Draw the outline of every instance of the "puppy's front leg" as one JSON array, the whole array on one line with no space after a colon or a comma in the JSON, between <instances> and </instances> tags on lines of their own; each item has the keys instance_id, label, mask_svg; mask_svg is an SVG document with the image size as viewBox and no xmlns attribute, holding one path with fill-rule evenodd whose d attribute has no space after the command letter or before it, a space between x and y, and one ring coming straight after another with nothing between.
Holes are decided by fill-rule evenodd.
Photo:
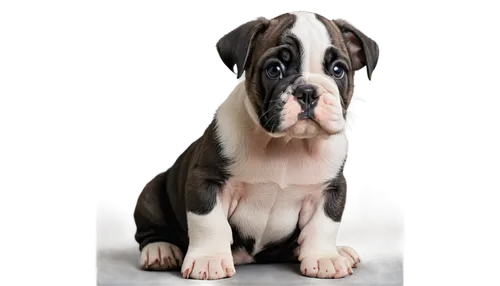
<instances>
[{"instance_id":1,"label":"puppy's front leg","mask_svg":"<svg viewBox=\"0 0 500 286\"><path fill-rule=\"evenodd\" d=\"M187 252L182 265L182 274L184 278L203 279L219 279L232 276L235 272L233 260L231 252L232 232L225 213L223 210L219 196L219 186L196 178L192 180L188 179L186 194L186 204L189 244Z\"/></svg>"},{"instance_id":2,"label":"puppy's front leg","mask_svg":"<svg viewBox=\"0 0 500 286\"><path fill-rule=\"evenodd\" d=\"M359 261L359 257L353 249L348 247L337 247L336 242L337 234L345 204L346 194L346 186L345 179L341 172L338 177L332 181L324 191L320 199L316 203L311 201L305 201L300 214L299 222L299 226L301 230L298 240L300 246L299 251L299 256L301 273L306 276L321 278L341 278L353 273L352 269Z\"/></svg>"}]
</instances>

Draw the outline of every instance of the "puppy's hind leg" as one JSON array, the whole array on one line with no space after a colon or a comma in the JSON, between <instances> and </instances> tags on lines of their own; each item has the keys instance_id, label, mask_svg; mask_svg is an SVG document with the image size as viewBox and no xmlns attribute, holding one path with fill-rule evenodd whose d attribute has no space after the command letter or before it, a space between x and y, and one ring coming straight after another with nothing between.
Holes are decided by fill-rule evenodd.
<instances>
[{"instance_id":1,"label":"puppy's hind leg","mask_svg":"<svg viewBox=\"0 0 500 286\"><path fill-rule=\"evenodd\" d=\"M165 270L171 270L178 269L182 265L183 259L183 255L181 250L177 246L167 242L158 241L160 242L153 242L148 244L142 249L140 259L140 265L142 269L147 270L154 270L158 271Z\"/></svg>"},{"instance_id":2,"label":"puppy's hind leg","mask_svg":"<svg viewBox=\"0 0 500 286\"><path fill-rule=\"evenodd\" d=\"M139 263L141 268L145 270L160 270L179 269L183 261L183 255L187 247L187 232L181 228L175 216L168 196L166 191L168 171L158 175L146 185L138 199L134 214L134 218L137 228L135 238L139 245L139 249L141 252Z\"/></svg>"}]
</instances>

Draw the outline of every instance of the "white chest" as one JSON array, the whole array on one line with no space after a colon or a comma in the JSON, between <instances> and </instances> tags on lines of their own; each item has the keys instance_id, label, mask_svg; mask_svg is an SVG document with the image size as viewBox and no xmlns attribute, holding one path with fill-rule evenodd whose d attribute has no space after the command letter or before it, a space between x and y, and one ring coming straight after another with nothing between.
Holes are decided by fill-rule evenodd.
<instances>
[{"instance_id":1,"label":"white chest","mask_svg":"<svg viewBox=\"0 0 500 286\"><path fill-rule=\"evenodd\" d=\"M311 154L301 141L297 141L286 146L272 146L265 152L250 150L240 153L231 169L232 177L226 185L222 201L231 225L237 226L239 231L242 236L255 239L254 255L267 244L279 241L290 235L296 228L302 206L305 199L317 201L324 187L324 183L336 176L344 161L347 147L344 135L322 142L321 151Z\"/></svg>"},{"instance_id":2,"label":"white chest","mask_svg":"<svg viewBox=\"0 0 500 286\"><path fill-rule=\"evenodd\" d=\"M276 184L281 190L285 190L289 186L307 186L320 184L335 177L342 166L347 153L347 140L343 134L339 134L326 139L305 139L301 140L295 139L291 142L285 144L279 140L275 143L270 143L266 149L259 149L247 145L246 148L240 148L239 153L233 155L235 162L231 168L231 172L235 181L250 184Z\"/></svg>"}]
</instances>

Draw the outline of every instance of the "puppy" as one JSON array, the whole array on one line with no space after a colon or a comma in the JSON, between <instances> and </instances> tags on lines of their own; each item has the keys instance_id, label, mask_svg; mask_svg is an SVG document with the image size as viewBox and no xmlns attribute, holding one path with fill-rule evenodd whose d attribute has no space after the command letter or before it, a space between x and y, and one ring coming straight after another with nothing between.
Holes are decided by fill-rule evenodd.
<instances>
[{"instance_id":1,"label":"puppy","mask_svg":"<svg viewBox=\"0 0 500 286\"><path fill-rule=\"evenodd\" d=\"M343 167L346 160L348 144L344 130L347 110L353 93L354 72L366 66L369 80L377 64L379 52L377 43L344 20L330 20L315 13L295 12L281 15L272 19L260 18L243 24L222 37L216 45L220 58L232 72L235 65L238 79L245 73L245 77L221 105L202 136L188 147L168 170L159 174L146 185L138 199L134 215L137 230L135 236L141 252L140 263L143 269L154 270L180 269L183 277L195 279L221 279L235 274L235 264L298 261L302 275L320 278L341 278L349 275L360 260L353 248L337 246L336 239L346 200L346 181L343 175Z\"/></svg>"}]
</instances>

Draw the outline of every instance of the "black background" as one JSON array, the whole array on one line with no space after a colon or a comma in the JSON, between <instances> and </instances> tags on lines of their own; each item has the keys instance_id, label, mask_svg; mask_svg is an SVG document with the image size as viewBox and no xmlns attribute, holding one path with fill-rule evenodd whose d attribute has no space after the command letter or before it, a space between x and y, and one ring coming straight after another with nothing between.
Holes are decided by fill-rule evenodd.
<instances>
[{"instance_id":1,"label":"black background","mask_svg":"<svg viewBox=\"0 0 500 286\"><path fill-rule=\"evenodd\" d=\"M97 52L100 63L92 73L92 80L100 85L94 107L100 111L89 115L98 120L100 128L93 130L92 140L98 151L97 169L103 169L104 175L96 176L96 200L111 203L124 211L129 209L129 201L135 200L137 184L143 184L145 176L151 176L153 168L166 168L180 150L196 136L207 121L208 105L216 103L216 96L223 96L223 89L231 86L232 75L222 64L217 63L215 49L209 47L215 42L217 35L226 30L229 24L238 24L242 16L271 15L277 8L235 8L214 10L204 9L195 14L169 12L164 14L148 13L121 13L117 10L99 29L91 48ZM376 39L392 42L392 50L384 52L384 71L377 72L375 84L362 80L359 96L368 96L369 104L361 106L361 136L353 138L352 183L354 191L363 183L392 185L392 199L409 201L408 182L405 178L405 172L410 172L412 161L402 154L411 153L412 140L405 136L407 127L401 120L407 108L398 83L405 80L404 65L394 55L405 46L404 34L395 31L393 21L398 21L396 17L389 18L379 13L363 13L355 10L339 11L344 14L334 14L335 8L328 8L329 16L345 15L356 16L353 21L364 28L368 25L368 32L376 32ZM88 215L95 215L94 199Z\"/></svg>"}]
</instances>

